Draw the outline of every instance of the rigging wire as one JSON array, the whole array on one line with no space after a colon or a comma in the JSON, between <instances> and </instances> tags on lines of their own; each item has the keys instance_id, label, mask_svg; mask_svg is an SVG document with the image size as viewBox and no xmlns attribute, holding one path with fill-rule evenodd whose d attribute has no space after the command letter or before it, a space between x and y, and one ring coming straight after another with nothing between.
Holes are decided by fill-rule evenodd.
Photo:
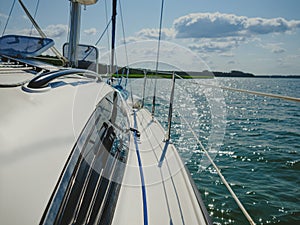
<instances>
[{"instance_id":1,"label":"rigging wire","mask_svg":"<svg viewBox=\"0 0 300 225\"><path fill-rule=\"evenodd\" d=\"M95 45L98 45L101 40L102 39L104 35L107 31L112 20L110 19L104 30L97 41L96 41Z\"/></svg>"},{"instance_id":2,"label":"rigging wire","mask_svg":"<svg viewBox=\"0 0 300 225\"><path fill-rule=\"evenodd\" d=\"M2 35L3 36L5 32L9 21L13 10L15 5L16 0L14 0L10 10L10 12L6 21L6 23L3 30Z\"/></svg>"},{"instance_id":3,"label":"rigging wire","mask_svg":"<svg viewBox=\"0 0 300 225\"><path fill-rule=\"evenodd\" d=\"M111 47L111 76L111 78L113 74L115 55L115 44L116 28L116 23L117 7L117 0L113 0L112 3L112 14L111 18L112 22L112 30Z\"/></svg>"},{"instance_id":4,"label":"rigging wire","mask_svg":"<svg viewBox=\"0 0 300 225\"><path fill-rule=\"evenodd\" d=\"M253 220L236 195L229 184L225 178L222 174L221 171L210 156L207 150L206 150L193 129L190 124L184 117L180 115L181 119L182 118L189 128L189 129L192 133L195 139L201 148L201 149L205 154L216 171L224 184L228 190L239 207L251 225L255 225L256 224Z\"/></svg>"},{"instance_id":5,"label":"rigging wire","mask_svg":"<svg viewBox=\"0 0 300 225\"><path fill-rule=\"evenodd\" d=\"M162 0L161 5L160 18L159 31L158 44L157 51L156 68L156 75L158 74L159 58L160 48L162 28L163 13L164 5L164 0ZM152 113L152 118L154 118L155 108L156 93L157 83L157 76L155 79L154 90L152 106L152 110L151 115Z\"/></svg>"},{"instance_id":6,"label":"rigging wire","mask_svg":"<svg viewBox=\"0 0 300 225\"><path fill-rule=\"evenodd\" d=\"M97 46L103 37L107 30L111 22L111 19L108 24L106 26L104 30L97 41L96 40L95 46ZM84 61L92 52L92 48L91 50L87 52L85 56L83 58Z\"/></svg>"},{"instance_id":7,"label":"rigging wire","mask_svg":"<svg viewBox=\"0 0 300 225\"><path fill-rule=\"evenodd\" d=\"M199 139L196 133L193 129L188 121L181 115L180 114L181 119L185 122L201 149L207 157L210 162L214 168L224 184L239 207L242 212L245 216L251 225L255 225L256 224L242 204L232 189L230 185L225 178L221 172L221 171L210 156L208 151L205 148L202 143ZM214 88L219 88L225 90L235 91L250 94L268 97L271 97L286 100L300 102L300 98L297 98L293 97L274 94L259 92L233 88L228 87L220 86L205 84L200 84L201 85ZM178 77L182 79L181 77L177 75ZM194 84L199 84L197 83L195 82Z\"/></svg>"},{"instance_id":8,"label":"rigging wire","mask_svg":"<svg viewBox=\"0 0 300 225\"><path fill-rule=\"evenodd\" d=\"M22 1L23 0L18 0L22 8L26 14L27 16L35 27L42 38L47 38L46 34L45 34L34 19L31 15ZM51 49L55 55L65 63L67 62L67 59L63 56L61 54L53 45L51 48Z\"/></svg>"},{"instance_id":9,"label":"rigging wire","mask_svg":"<svg viewBox=\"0 0 300 225\"><path fill-rule=\"evenodd\" d=\"M103 31L98 39L95 43L94 45L97 46L102 39L104 35L107 32L108 33L107 31L111 22L112 22L112 20L111 18L108 22L107 13L107 9L106 0L105 0L106 16L106 22L107 24ZM83 60L85 60L92 52L92 50L90 50L90 52L89 50L85 56L84 56ZM83 6L86 7L86 5ZM86 8L83 9L86 10Z\"/></svg>"},{"instance_id":10,"label":"rigging wire","mask_svg":"<svg viewBox=\"0 0 300 225\"><path fill-rule=\"evenodd\" d=\"M126 62L126 63L127 68L129 63L128 59L128 56L127 45L125 33L125 29L123 17L121 2L121 0L119 0L119 7L121 20L121 24L123 36L123 41L125 50Z\"/></svg>"},{"instance_id":11,"label":"rigging wire","mask_svg":"<svg viewBox=\"0 0 300 225\"><path fill-rule=\"evenodd\" d=\"M107 0L105 0L105 10L106 20L106 24L108 24L108 11ZM107 36L107 46L109 50L110 47L110 39L109 32L106 32ZM107 65L107 74L109 74L109 68L110 68L109 66L110 52L108 53L109 55Z\"/></svg>"},{"instance_id":12,"label":"rigging wire","mask_svg":"<svg viewBox=\"0 0 300 225\"><path fill-rule=\"evenodd\" d=\"M128 55L126 39L125 33L125 29L123 16L123 12L121 2L121 0L119 0L119 8L121 20L121 24L123 37L123 41L125 53L126 63L126 67L125 65L126 71L126 77L125 81L124 88L126 88L128 80L129 74L129 67L128 63L129 65ZM132 91L132 86L130 86L131 88L131 93ZM122 76L121 79L122 81ZM123 74L122 75L123 77Z\"/></svg>"},{"instance_id":13,"label":"rigging wire","mask_svg":"<svg viewBox=\"0 0 300 225\"><path fill-rule=\"evenodd\" d=\"M40 1L41 0L37 0L37 2L34 15L33 17L35 20L36 16L38 9ZM32 34L33 28L33 24L32 24L29 36L33 35Z\"/></svg>"}]
</instances>

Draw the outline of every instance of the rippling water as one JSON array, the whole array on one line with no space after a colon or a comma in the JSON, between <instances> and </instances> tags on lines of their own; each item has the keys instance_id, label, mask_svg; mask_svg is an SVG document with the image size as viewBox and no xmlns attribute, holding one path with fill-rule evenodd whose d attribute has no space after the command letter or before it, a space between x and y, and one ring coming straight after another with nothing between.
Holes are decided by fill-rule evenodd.
<instances>
[{"instance_id":1,"label":"rippling water","mask_svg":"<svg viewBox=\"0 0 300 225\"><path fill-rule=\"evenodd\" d=\"M208 92L202 90L208 87L191 85L191 80L178 80L177 85L177 92L176 101L186 110L175 113L174 118L172 137L189 169L199 189L205 204L215 224L249 224L212 167L205 164L206 160L197 143L193 139L192 134L182 134L181 130L187 128L180 116L185 116L205 146L210 149L216 163L249 213L257 224L300 224L300 103L230 91L222 91L223 102L227 112L216 116L224 116L226 128L223 132L214 132L223 138L212 139L216 142L223 142L214 147L209 145L213 128L212 104L218 104L218 102L212 103L206 99L216 96L209 96ZM296 97L300 98L300 79L228 78L219 78L215 80L221 85L244 89L272 93ZM161 121L166 121L167 111L165 107L167 100L162 98L160 104L162 108L159 114ZM161 94L168 96L161 87ZM214 111L221 111L217 107ZM208 82L204 80L199 82Z\"/></svg>"}]
</instances>

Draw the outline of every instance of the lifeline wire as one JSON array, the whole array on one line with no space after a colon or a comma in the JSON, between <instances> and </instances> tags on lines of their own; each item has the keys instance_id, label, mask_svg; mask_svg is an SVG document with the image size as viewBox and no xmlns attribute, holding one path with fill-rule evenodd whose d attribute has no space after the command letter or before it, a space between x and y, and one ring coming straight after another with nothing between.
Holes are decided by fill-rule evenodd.
<instances>
[{"instance_id":1,"label":"lifeline wire","mask_svg":"<svg viewBox=\"0 0 300 225\"><path fill-rule=\"evenodd\" d=\"M189 128L197 142L200 146L202 151L203 151L215 169L222 181L225 185L235 201L251 225L256 225L256 224L251 217L238 198L222 174L220 170L214 162L210 156L207 150L206 150L197 136L195 132L185 118L180 115Z\"/></svg>"}]
</instances>

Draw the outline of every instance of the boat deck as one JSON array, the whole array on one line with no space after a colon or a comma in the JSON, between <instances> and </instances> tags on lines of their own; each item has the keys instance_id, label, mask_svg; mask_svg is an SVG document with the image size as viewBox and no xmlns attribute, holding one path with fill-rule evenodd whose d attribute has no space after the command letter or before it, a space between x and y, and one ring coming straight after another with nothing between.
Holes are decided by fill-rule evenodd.
<instances>
[{"instance_id":1,"label":"boat deck","mask_svg":"<svg viewBox=\"0 0 300 225\"><path fill-rule=\"evenodd\" d=\"M2 62L0 69L1 101L3 106L0 111L2 117L1 148L2 163L0 167L2 184L0 194L4 204L0 204L1 221L10 221L16 224L36 224L42 217L41 224L64 224L63 220L70 224L82 224L81 221L95 221L95 223L116 224L212 224L197 190L186 168L173 144L165 140L165 132L159 122L152 118L150 112L145 109L126 110L125 107L115 107L115 98L109 98L107 93L115 93L111 87L102 82L98 83L86 78L78 77L62 78L52 82L47 92L26 92L21 87L39 73L33 64L19 64L12 61ZM69 167L64 166L71 151L74 147L75 140L80 134L93 111L94 118L103 117L107 125L114 126L113 130L118 137L107 137L114 142L117 150L126 144L129 150L117 157L115 153L109 151L110 147L98 154L94 151L90 151L81 162L79 155L74 155L74 162L79 161L79 168L87 169L88 175L83 177L84 182L76 175L76 171L64 169ZM98 146L103 135L91 132L101 126L104 122L94 123L99 120L91 117L89 125L86 132L96 134L93 136L85 135L89 148L103 150ZM78 190L71 185L75 179L82 185L87 186ZM75 196L66 194L64 188L68 183ZM89 156L97 156L98 165L89 163ZM12 208L19 217L9 218L9 212ZM104 99L102 104L94 110L95 105L100 99ZM75 174L73 179L59 179L68 175ZM85 205L91 198L94 202L89 208ZM48 71L42 65L39 71ZM84 140L79 136L78 145ZM84 148L77 151L84 154ZM51 118L45 117L51 112ZM113 171L110 175L104 171ZM32 207L27 208L29 201ZM31 126L34 120L36 126ZM129 121L127 119L126 112L128 113ZM125 121L120 123L119 118ZM16 154L18 158L13 159ZM81 211L86 213L81 215Z\"/></svg>"},{"instance_id":2,"label":"boat deck","mask_svg":"<svg viewBox=\"0 0 300 225\"><path fill-rule=\"evenodd\" d=\"M159 123L153 118L146 109L141 109L134 112L131 118L135 129L139 131L140 138L134 132L134 142L131 141L126 168L112 224L122 224L125 220L127 224L209 224L210 222L206 210L200 206L202 201L193 187L193 181L191 181L183 163L173 144L164 141L165 132ZM161 160L162 152L166 150L165 158Z\"/></svg>"}]
</instances>

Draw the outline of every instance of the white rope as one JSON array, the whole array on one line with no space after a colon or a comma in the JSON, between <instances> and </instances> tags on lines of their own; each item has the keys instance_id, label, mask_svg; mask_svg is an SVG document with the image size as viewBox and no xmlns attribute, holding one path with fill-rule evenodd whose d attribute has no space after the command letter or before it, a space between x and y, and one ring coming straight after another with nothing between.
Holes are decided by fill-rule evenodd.
<instances>
[{"instance_id":1,"label":"white rope","mask_svg":"<svg viewBox=\"0 0 300 225\"><path fill-rule=\"evenodd\" d=\"M255 223L249 214L240 201L234 192L231 187L222 174L220 170L214 162L210 156L208 152L204 147L194 131L190 125L186 120L185 118L180 115L181 117L188 126L193 135L197 142L200 146L202 151L203 151L215 169L222 181L225 185L235 201L251 225L255 225Z\"/></svg>"},{"instance_id":2,"label":"white rope","mask_svg":"<svg viewBox=\"0 0 300 225\"><path fill-rule=\"evenodd\" d=\"M262 96L275 98L292 101L299 102L300 102L300 98L287 96L275 94L269 93L260 92L248 90L242 89L233 88L229 87L213 85L200 83L196 82L191 82L194 84L201 85L214 88L219 88L225 90L227 90L239 92L256 95ZM181 79L185 79L180 76L176 74L177 77Z\"/></svg>"},{"instance_id":3,"label":"white rope","mask_svg":"<svg viewBox=\"0 0 300 225\"><path fill-rule=\"evenodd\" d=\"M201 85L215 88L219 88L225 90L235 91L245 93L256 95L275 98L286 100L298 102L300 102L300 98L293 97L280 95L268 93L252 91L248 90L232 88L223 86L219 86L204 84L199 84Z\"/></svg>"}]
</instances>

